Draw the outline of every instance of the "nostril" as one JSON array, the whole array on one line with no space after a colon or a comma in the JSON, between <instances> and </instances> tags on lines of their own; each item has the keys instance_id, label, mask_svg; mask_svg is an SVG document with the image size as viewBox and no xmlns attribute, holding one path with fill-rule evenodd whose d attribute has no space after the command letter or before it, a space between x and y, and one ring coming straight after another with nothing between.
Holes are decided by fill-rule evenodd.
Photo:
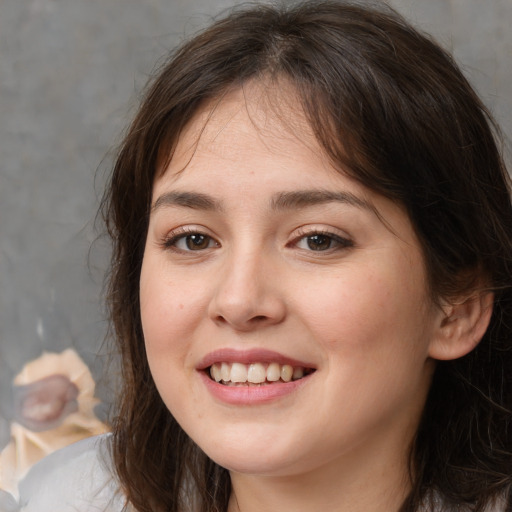
<instances>
[{"instance_id":1,"label":"nostril","mask_svg":"<svg viewBox=\"0 0 512 512\"><path fill-rule=\"evenodd\" d=\"M208 307L208 317L220 326L228 325L237 330L244 331L267 326L281 322L286 317L286 306L282 298L275 293L266 292L265 290L245 291L243 295L240 291L228 289L220 292L213 297Z\"/></svg>"},{"instance_id":2,"label":"nostril","mask_svg":"<svg viewBox=\"0 0 512 512\"><path fill-rule=\"evenodd\" d=\"M219 323L227 323L227 321L222 315L218 315L215 317L215 321Z\"/></svg>"}]
</instances>

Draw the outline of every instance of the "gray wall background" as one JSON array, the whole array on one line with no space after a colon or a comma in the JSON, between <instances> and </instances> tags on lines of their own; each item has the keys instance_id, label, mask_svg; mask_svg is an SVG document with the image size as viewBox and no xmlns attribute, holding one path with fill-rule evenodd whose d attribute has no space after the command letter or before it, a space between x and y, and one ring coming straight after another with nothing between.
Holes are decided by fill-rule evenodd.
<instances>
[{"instance_id":1,"label":"gray wall background","mask_svg":"<svg viewBox=\"0 0 512 512\"><path fill-rule=\"evenodd\" d=\"M38 357L43 350L58 351L73 345L89 365L99 383L98 393L108 403L108 390L102 378L103 358L97 356L106 329L100 295L107 250L104 242L93 243L98 233L94 229L94 218L105 175L111 162L110 151L120 139L120 133L134 111L138 96L154 65L170 48L208 22L210 15L238 2L223 0L0 0L0 414L8 415L7 406L11 380L27 360ZM452 51L510 137L512 128L512 0L392 0L392 4L416 24L436 36L443 45Z\"/></svg>"}]
</instances>

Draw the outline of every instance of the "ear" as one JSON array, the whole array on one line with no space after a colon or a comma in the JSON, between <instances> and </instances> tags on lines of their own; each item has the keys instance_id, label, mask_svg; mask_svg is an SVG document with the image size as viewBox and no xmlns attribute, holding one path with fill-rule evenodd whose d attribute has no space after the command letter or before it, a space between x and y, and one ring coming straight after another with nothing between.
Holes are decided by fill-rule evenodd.
<instances>
[{"instance_id":1,"label":"ear","mask_svg":"<svg viewBox=\"0 0 512 512\"><path fill-rule=\"evenodd\" d=\"M442 307L442 311L436 335L429 346L429 356L434 359L441 360L450 360L460 358L472 351L478 344L484 335L490 323L493 307L494 294L489 291L479 291L457 303L448 304Z\"/></svg>"}]
</instances>

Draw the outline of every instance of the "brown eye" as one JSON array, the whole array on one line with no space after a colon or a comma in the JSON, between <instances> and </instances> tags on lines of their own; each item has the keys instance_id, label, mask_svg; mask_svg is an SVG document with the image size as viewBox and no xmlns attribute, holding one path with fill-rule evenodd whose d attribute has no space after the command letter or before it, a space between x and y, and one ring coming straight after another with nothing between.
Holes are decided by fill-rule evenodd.
<instances>
[{"instance_id":1,"label":"brown eye","mask_svg":"<svg viewBox=\"0 0 512 512\"><path fill-rule=\"evenodd\" d=\"M207 249L210 245L212 241L210 237L206 235L200 234L191 234L184 237L187 249L192 251L199 250Z\"/></svg>"},{"instance_id":2,"label":"brown eye","mask_svg":"<svg viewBox=\"0 0 512 512\"><path fill-rule=\"evenodd\" d=\"M177 250L183 252L193 252L201 251L219 246L218 242L210 236L200 232L189 231L175 234L175 235L164 241L163 245L166 249Z\"/></svg>"},{"instance_id":3,"label":"brown eye","mask_svg":"<svg viewBox=\"0 0 512 512\"><path fill-rule=\"evenodd\" d=\"M326 235L320 234L317 234L306 237L307 246L310 250L317 251L322 251L330 249L333 243L332 237Z\"/></svg>"},{"instance_id":4,"label":"brown eye","mask_svg":"<svg viewBox=\"0 0 512 512\"><path fill-rule=\"evenodd\" d=\"M353 242L350 239L342 237L336 234L327 232L313 232L302 236L292 243L293 245L299 249L308 251L321 252L329 252L347 249L354 246Z\"/></svg>"}]
</instances>

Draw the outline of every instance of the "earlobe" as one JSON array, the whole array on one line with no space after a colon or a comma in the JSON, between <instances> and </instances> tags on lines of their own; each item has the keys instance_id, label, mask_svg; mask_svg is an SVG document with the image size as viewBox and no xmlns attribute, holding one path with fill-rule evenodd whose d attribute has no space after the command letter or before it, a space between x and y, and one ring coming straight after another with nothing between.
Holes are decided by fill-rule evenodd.
<instances>
[{"instance_id":1,"label":"earlobe","mask_svg":"<svg viewBox=\"0 0 512 512\"><path fill-rule=\"evenodd\" d=\"M437 332L430 346L429 355L432 359L443 360L450 360L462 357L472 351L478 344L484 335L489 325L492 313L494 294L489 291L481 291L464 299L462 302L449 304L442 308L442 312Z\"/></svg>"}]
</instances>

